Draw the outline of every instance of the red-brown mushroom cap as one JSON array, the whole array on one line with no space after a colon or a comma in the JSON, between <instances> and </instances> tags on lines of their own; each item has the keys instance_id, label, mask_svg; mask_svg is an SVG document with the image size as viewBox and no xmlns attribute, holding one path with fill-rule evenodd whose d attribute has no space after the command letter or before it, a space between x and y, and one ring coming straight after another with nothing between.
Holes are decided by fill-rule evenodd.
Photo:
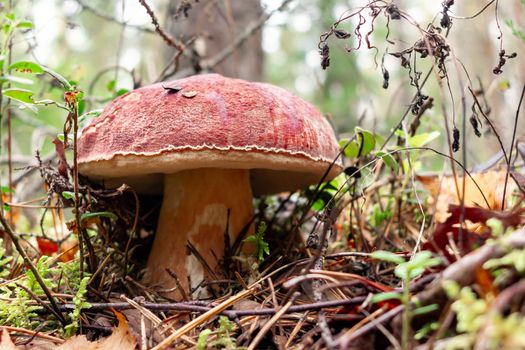
<instances>
[{"instance_id":1,"label":"red-brown mushroom cap","mask_svg":"<svg viewBox=\"0 0 525 350\"><path fill-rule=\"evenodd\" d=\"M144 188L154 182L149 174L158 174L157 185L164 174L197 168L230 168L251 169L251 178L253 189L256 194L290 190L318 182L337 156L339 148L330 124L314 106L285 90L268 84L247 82L243 80L227 78L216 74L194 76L166 83L161 83L137 89L116 99L107 106L99 117L84 129L78 144L78 159L80 172L95 179L109 181L114 178ZM338 161L332 166L327 179L335 177L342 169Z\"/></svg>"}]
</instances>

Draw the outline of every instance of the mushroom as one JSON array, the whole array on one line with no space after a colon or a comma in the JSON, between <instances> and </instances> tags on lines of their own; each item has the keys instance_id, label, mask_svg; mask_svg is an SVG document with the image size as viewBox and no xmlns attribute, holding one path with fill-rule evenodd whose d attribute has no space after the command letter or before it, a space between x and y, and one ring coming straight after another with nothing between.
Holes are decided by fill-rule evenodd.
<instances>
[{"instance_id":1,"label":"mushroom","mask_svg":"<svg viewBox=\"0 0 525 350\"><path fill-rule=\"evenodd\" d=\"M168 290L176 284L166 271L167 267L175 272L185 288L189 288L188 275L193 286L215 270L224 254L225 234L232 244L240 232L251 223L253 214L252 196L293 190L319 182L328 170L325 180L331 180L341 172L341 164L335 161L339 148L330 124L315 107L284 89L264 83L254 83L213 74L206 74L143 87L118 97L106 107L100 116L84 129L78 143L78 161L80 173L95 181L104 181L106 185L119 185L124 182L145 193L164 193L155 239L147 264L146 280ZM186 249L189 241L213 271L205 270L202 263Z\"/></svg>"}]
</instances>

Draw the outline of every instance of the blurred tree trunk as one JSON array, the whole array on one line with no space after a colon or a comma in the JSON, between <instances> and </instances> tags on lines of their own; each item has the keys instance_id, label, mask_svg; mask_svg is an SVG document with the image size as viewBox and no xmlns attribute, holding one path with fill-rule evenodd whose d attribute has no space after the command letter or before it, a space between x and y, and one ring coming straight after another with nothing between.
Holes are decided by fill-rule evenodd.
<instances>
[{"instance_id":1,"label":"blurred tree trunk","mask_svg":"<svg viewBox=\"0 0 525 350\"><path fill-rule=\"evenodd\" d=\"M185 41L195 38L191 46L186 49L193 51L193 60L186 57L181 58L179 70L196 66L199 59L208 59L214 56L226 47L232 44L236 37L244 32L247 26L258 18L262 12L260 0L202 0L198 1L183 0L171 2L168 11L171 20L170 29L172 35ZM263 63L263 55L261 43L262 36L260 30L235 49L233 53L220 64L214 67L214 71L226 76L242 78L247 80L258 81L262 79ZM185 17L183 9L184 4L192 4ZM173 52L169 51L168 59L172 58Z\"/></svg>"}]
</instances>

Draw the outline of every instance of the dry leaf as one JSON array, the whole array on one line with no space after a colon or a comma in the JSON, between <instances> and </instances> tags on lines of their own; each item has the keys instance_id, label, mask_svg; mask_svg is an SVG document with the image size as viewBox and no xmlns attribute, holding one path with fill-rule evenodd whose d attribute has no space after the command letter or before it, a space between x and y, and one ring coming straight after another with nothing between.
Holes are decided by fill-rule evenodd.
<instances>
[{"instance_id":1,"label":"dry leaf","mask_svg":"<svg viewBox=\"0 0 525 350\"><path fill-rule=\"evenodd\" d=\"M9 333L7 330L3 330L2 333L0 341L0 350L16 350L16 348L10 337Z\"/></svg>"},{"instance_id":2,"label":"dry leaf","mask_svg":"<svg viewBox=\"0 0 525 350\"><path fill-rule=\"evenodd\" d=\"M116 349L123 350L134 350L137 344L137 341L135 337L131 335L126 319L120 312L114 312L119 322L119 325L113 329L113 333L107 338L102 338L92 342L88 341L85 335L72 337L55 349L57 350L112 350Z\"/></svg>"},{"instance_id":3,"label":"dry leaf","mask_svg":"<svg viewBox=\"0 0 525 350\"><path fill-rule=\"evenodd\" d=\"M20 216L20 209L16 207L13 207L9 206L9 210L5 211L6 218L11 221L15 226ZM6 193L1 193L3 203L9 202L9 195Z\"/></svg>"},{"instance_id":4,"label":"dry leaf","mask_svg":"<svg viewBox=\"0 0 525 350\"><path fill-rule=\"evenodd\" d=\"M78 250L78 241L75 236L61 243L60 246L61 256L60 254L59 260L62 262L67 262L73 260L75 257L75 255Z\"/></svg>"},{"instance_id":5,"label":"dry leaf","mask_svg":"<svg viewBox=\"0 0 525 350\"><path fill-rule=\"evenodd\" d=\"M96 350L101 349L97 346L100 344L98 344L100 340L92 342L88 341L86 337L87 336L82 335L80 336L75 336L70 338L64 343L60 345L57 349L58 350L74 350L72 349L81 350Z\"/></svg>"},{"instance_id":6,"label":"dry leaf","mask_svg":"<svg viewBox=\"0 0 525 350\"><path fill-rule=\"evenodd\" d=\"M492 233L489 227L486 226L486 222L490 219L494 218L500 220L504 229L511 227L520 227L523 223L523 219L522 214L525 210L520 208L510 211L505 211L486 209L479 207L464 207L463 209L458 205L451 204L448 209L449 217L443 222L437 224L434 231L427 242L423 244L423 249L437 252L451 262L456 260L456 256L453 252L450 243L455 242L455 250L458 255L463 255L484 244L485 240L490 238ZM465 221L471 223L463 229L459 226L462 216Z\"/></svg>"},{"instance_id":7,"label":"dry leaf","mask_svg":"<svg viewBox=\"0 0 525 350\"><path fill-rule=\"evenodd\" d=\"M500 210L502 206L503 191L506 173L506 170L495 170L482 173L473 173L471 178L467 176L465 182L465 206L473 207L478 206L488 209ZM443 177L437 176L429 176L417 175L417 179L429 193L431 196L430 205L435 203L436 209L435 220L439 223L443 223L449 215L448 208L450 204L460 205L459 199L462 193L463 185L463 177L458 177L456 182L453 176L447 176ZM507 199L511 194L516 188L514 181L509 177L507 188ZM474 184L477 183L480 189Z\"/></svg>"}]
</instances>

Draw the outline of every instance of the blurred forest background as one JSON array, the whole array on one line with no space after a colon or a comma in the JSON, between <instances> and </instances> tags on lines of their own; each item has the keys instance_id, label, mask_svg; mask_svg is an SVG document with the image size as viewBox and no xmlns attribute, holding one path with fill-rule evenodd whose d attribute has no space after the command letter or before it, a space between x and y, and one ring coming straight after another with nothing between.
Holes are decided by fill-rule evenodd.
<instances>
[{"instance_id":1,"label":"blurred forest background","mask_svg":"<svg viewBox=\"0 0 525 350\"><path fill-rule=\"evenodd\" d=\"M174 72L173 62L177 49L166 44L154 30L150 17L140 1L54 0L22 1L13 1L19 17L26 17L34 23L34 27L17 36L13 42L13 60L30 59L59 72L85 92L86 104L83 112L103 107L108 101L124 91L160 80L168 80L193 73L191 59L211 57L242 35L248 24L263 28L258 32L214 70L229 75L270 82L286 88L314 103L330 118L339 133L352 132L356 124L385 135L396 125L410 102L414 92L407 89L408 78L395 57L385 55L384 64L390 74L390 88L382 89L381 61L386 47L386 18L379 18L369 40L378 50L362 48L351 53L346 50L357 44L354 35L349 40L330 41L331 66L325 70L321 68L318 44L320 36L351 9L364 5L366 1L320 0L285 1L271 0L256 1L223 0L207 1L153 1L150 5L163 28L190 48L184 56L178 71ZM525 60L519 58L507 64L502 74L494 75L491 69L498 64L499 35L493 7L471 20L453 18L455 25L450 36L453 53L467 69L474 86L483 87L492 109L490 116L504 134L513 116L519 95L519 86L525 76ZM61 131L66 113L55 108L40 108L39 113L13 108L12 129L12 153L16 168L28 165L38 149L44 157L55 149L51 142ZM457 67L456 71L449 72L453 99L431 79L425 87L427 94L436 98L444 97L445 104L429 110L421 121L420 131L439 130L442 147L447 144L442 119L444 105L450 118L459 107L458 82L453 76L464 67ZM525 27L525 7L519 0L500 5L498 14L504 47L510 53L524 47L523 32L519 29ZM403 0L395 2L420 25L439 20L436 16L442 8L440 2ZM411 28L404 23L392 22L390 37L396 44L389 47L390 52L409 47L421 36L415 25ZM491 156L494 144L490 136L470 142L469 164L477 164ZM466 17L474 15L488 2L460 1L453 7L453 16ZM34 84L42 86L40 98L60 99L61 90L53 91L46 82L35 79ZM5 165L7 161L6 128L3 127L1 162ZM425 164L431 169L440 169L444 161L435 159ZM357 18L341 23L340 28L351 30ZM4 12L9 6L9 1L2 1ZM6 168L2 166L2 177L6 176ZM272 15L266 22L264 13ZM417 68L426 71L425 66Z\"/></svg>"},{"instance_id":2,"label":"blurred forest background","mask_svg":"<svg viewBox=\"0 0 525 350\"><path fill-rule=\"evenodd\" d=\"M451 163L470 169L490 168L487 162L503 148L510 150L516 129L516 141L525 142L525 118L519 117L525 73L525 0L442 1L290 0L1 0L0 9L2 17L0 71L0 181L4 211L21 238L33 238L53 226L59 244L67 232L82 231L78 174L69 182L62 151L64 133L72 137L71 122L78 119L80 130L110 101L130 90L156 82L167 81L203 72L215 72L254 81L264 81L286 88L316 105L330 120L343 147L346 169L342 184L318 185L315 191L329 195L326 202L303 201L309 190L287 198L271 197L278 211L294 200L298 212L290 211L290 227L282 225L289 236L280 236L269 244L291 242L296 228L309 220L323 221L324 236L331 224L340 225L342 234L332 237L335 248L358 252L359 266L379 272L379 265L370 264L369 252L386 247L403 254L417 253L424 233L434 227L456 230L450 222L440 226L439 219L426 220L424 207L428 202L419 198L420 180L415 175L426 173L450 174ZM427 255L415 276L402 277L406 320L402 340L407 346L410 330L409 283L426 269L438 264ZM40 205L54 192L70 202L65 216L71 216L71 203L77 204L75 222L68 227L63 217L52 214L57 207ZM52 187L47 198L42 175L61 167L65 175L61 178L74 192ZM102 213L97 232L102 255L106 257L106 227L113 227L107 211ZM113 254L117 265L128 277L128 249L132 239L120 239L123 255ZM82 298L78 296L68 333L73 334L81 323ZM326 251L323 239L317 255L307 255L301 245L297 255L320 263ZM475 207L482 201L463 190L461 207ZM85 296L88 280L77 280L71 294ZM490 215L498 216L505 203L505 193L501 202L488 206ZM14 278L28 265L26 261L15 261L10 276ZM408 271L402 255L386 258ZM0 317L9 318L16 307L0 307ZM444 211L460 196L453 192L451 200L441 200ZM444 189L460 192L456 176ZM522 225L522 207L509 214ZM45 165L51 161L54 168L36 165L37 151ZM499 192L479 188L479 192L500 198ZM348 205L348 221L344 213L336 224L335 217ZM52 255L39 244L38 256ZM120 233L134 232L137 220ZM9 263L0 247L0 265ZM457 206L455 219L467 221ZM473 344L483 329L471 332ZM509 173L500 172L506 189ZM133 216L138 217L139 207L133 201ZM263 200L258 211L264 216L266 208ZM71 164L74 158L71 149L66 153ZM523 143L517 147L522 157L525 153ZM331 207L339 199L340 212ZM103 279L111 292L114 283ZM301 217L296 227L293 214ZM283 256L290 259L289 246ZM356 154L347 154L352 145ZM393 269L380 270L391 275ZM486 180L491 187L496 181Z\"/></svg>"}]
</instances>

